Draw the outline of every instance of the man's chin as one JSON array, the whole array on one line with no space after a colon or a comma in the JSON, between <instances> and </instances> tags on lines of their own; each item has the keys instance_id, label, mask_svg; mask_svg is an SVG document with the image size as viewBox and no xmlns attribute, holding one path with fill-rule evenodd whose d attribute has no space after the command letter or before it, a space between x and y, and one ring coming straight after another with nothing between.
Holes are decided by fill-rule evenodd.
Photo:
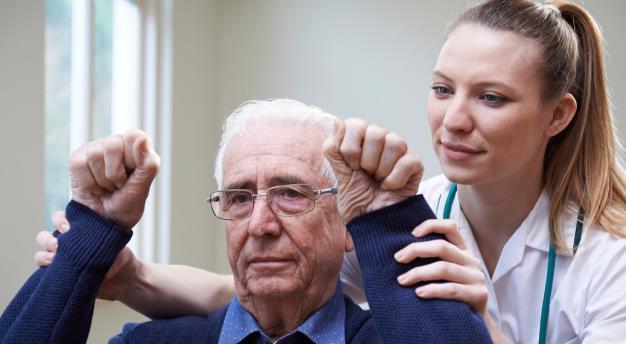
<instances>
[{"instance_id":1,"label":"man's chin","mask_svg":"<svg viewBox=\"0 0 626 344\"><path fill-rule=\"evenodd\" d=\"M283 297L298 293L303 290L303 285L292 277L288 278L273 276L271 277L259 277L248 280L247 287L248 293L252 296L267 298Z\"/></svg>"}]
</instances>

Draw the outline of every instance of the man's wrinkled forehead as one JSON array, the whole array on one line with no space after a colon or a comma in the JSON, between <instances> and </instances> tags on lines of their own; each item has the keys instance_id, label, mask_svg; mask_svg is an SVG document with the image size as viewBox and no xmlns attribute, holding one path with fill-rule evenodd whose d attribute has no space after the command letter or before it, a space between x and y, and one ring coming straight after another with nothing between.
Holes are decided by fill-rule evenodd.
<instances>
[{"instance_id":1,"label":"man's wrinkled forehead","mask_svg":"<svg viewBox=\"0 0 626 344\"><path fill-rule=\"evenodd\" d=\"M240 188L252 189L256 188L258 183L263 188L278 185L301 183L319 184L322 179L322 171L323 158L322 151L323 137L318 133L312 132L306 128L286 124L275 126L263 126L235 136L228 146L224 157L223 188L238 188L236 186L247 186Z\"/></svg>"},{"instance_id":2,"label":"man's wrinkled forehead","mask_svg":"<svg viewBox=\"0 0 626 344\"><path fill-rule=\"evenodd\" d=\"M227 176L224 186L225 189L243 189L256 190L260 180L264 187L268 187L291 184L310 184L312 181L296 174L292 174L287 171L264 171L260 172L257 168L255 174L242 174L230 176Z\"/></svg>"}]
</instances>

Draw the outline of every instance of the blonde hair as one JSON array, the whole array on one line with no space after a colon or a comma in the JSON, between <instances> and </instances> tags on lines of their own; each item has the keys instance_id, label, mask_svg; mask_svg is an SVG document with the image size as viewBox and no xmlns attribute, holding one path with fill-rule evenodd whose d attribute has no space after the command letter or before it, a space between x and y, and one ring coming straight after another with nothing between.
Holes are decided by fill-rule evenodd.
<instances>
[{"instance_id":1,"label":"blonde hair","mask_svg":"<svg viewBox=\"0 0 626 344\"><path fill-rule=\"evenodd\" d=\"M579 204L584 212L586 221L591 224L597 224L612 234L621 237L626 237L624 230L626 226L626 178L618 157L624 152L615 130L607 91L602 36L597 23L581 6L563 1L553 1L546 5L527 0L491 0L466 10L451 26L450 31L463 24L476 24L495 30L511 32L536 41L543 50L543 65L538 66L544 80L544 93L549 100L558 98L569 92L575 97L578 106L574 117L568 127L549 141L545 155L543 180L551 198L548 222L555 231L550 233L550 241L560 251L567 250L560 224L560 215L567 211L571 202Z\"/></svg>"}]
</instances>

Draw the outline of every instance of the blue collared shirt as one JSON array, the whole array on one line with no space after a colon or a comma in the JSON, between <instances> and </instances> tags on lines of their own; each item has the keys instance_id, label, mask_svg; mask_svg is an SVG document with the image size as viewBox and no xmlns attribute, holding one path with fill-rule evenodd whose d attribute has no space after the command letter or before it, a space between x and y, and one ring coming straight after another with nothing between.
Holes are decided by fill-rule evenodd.
<instances>
[{"instance_id":1,"label":"blue collared shirt","mask_svg":"<svg viewBox=\"0 0 626 344\"><path fill-rule=\"evenodd\" d=\"M345 304L341 289L338 285L334 294L328 302L314 313L303 323L293 331L274 342L264 333L252 315L242 306L237 298L233 298L228 308L219 338L219 344L262 343L271 343L280 344L309 342L317 344L345 344Z\"/></svg>"}]
</instances>

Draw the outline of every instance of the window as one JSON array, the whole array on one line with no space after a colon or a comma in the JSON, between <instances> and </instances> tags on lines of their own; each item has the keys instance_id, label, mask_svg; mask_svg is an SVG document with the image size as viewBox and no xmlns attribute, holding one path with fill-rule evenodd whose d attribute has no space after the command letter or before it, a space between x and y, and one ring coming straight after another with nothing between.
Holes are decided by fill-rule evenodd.
<instances>
[{"instance_id":1,"label":"window","mask_svg":"<svg viewBox=\"0 0 626 344\"><path fill-rule=\"evenodd\" d=\"M169 29L171 5L169 0L46 0L46 149L45 180L46 200L45 213L46 221L53 211L63 209L69 198L69 186L67 161L70 151L85 142L132 128L140 128L150 135L164 162L168 161L170 141L170 106ZM170 168L164 163L146 205L146 210L130 245L136 255L144 259L167 263L169 259L169 191Z\"/></svg>"}]
</instances>

